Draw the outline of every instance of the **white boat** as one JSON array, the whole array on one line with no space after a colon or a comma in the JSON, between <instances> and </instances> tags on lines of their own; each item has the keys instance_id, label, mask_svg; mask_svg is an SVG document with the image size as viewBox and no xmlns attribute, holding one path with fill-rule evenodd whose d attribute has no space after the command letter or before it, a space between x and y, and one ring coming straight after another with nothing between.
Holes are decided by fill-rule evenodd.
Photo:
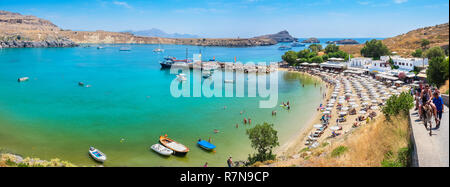
<instances>
[{"instance_id":1,"label":"white boat","mask_svg":"<svg viewBox=\"0 0 450 187\"><path fill-rule=\"evenodd\" d=\"M151 146L151 149L156 152L160 154L165 156L169 156L173 154L173 151L170 149L160 144L155 144Z\"/></svg>"},{"instance_id":2,"label":"white boat","mask_svg":"<svg viewBox=\"0 0 450 187\"><path fill-rule=\"evenodd\" d=\"M164 52L164 49L161 48L160 43L157 49L156 47L153 51L154 52L159 53L160 52Z\"/></svg>"},{"instance_id":3,"label":"white boat","mask_svg":"<svg viewBox=\"0 0 450 187\"><path fill-rule=\"evenodd\" d=\"M94 160L102 163L106 161L106 159L107 159L105 154L98 150L93 147L90 147L89 149L89 153L90 155Z\"/></svg>"},{"instance_id":4,"label":"white boat","mask_svg":"<svg viewBox=\"0 0 450 187\"><path fill-rule=\"evenodd\" d=\"M120 51L131 51L131 48L127 47L123 47L118 50Z\"/></svg>"},{"instance_id":5,"label":"white boat","mask_svg":"<svg viewBox=\"0 0 450 187\"><path fill-rule=\"evenodd\" d=\"M22 82L30 80L29 79L29 77L20 77L22 78L18 78L18 82Z\"/></svg>"},{"instance_id":6,"label":"white boat","mask_svg":"<svg viewBox=\"0 0 450 187\"><path fill-rule=\"evenodd\" d=\"M224 80L225 83L233 83L235 81L231 80Z\"/></svg>"},{"instance_id":7,"label":"white boat","mask_svg":"<svg viewBox=\"0 0 450 187\"><path fill-rule=\"evenodd\" d=\"M187 79L185 76L185 74L178 74L180 75L176 75L178 80L181 81L186 81Z\"/></svg>"}]
</instances>

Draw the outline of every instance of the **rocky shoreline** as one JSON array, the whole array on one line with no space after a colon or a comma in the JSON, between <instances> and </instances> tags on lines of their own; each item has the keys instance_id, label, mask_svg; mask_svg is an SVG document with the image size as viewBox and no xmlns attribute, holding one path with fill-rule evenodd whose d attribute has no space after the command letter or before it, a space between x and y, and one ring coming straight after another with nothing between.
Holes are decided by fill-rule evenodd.
<instances>
[{"instance_id":1,"label":"rocky shoreline","mask_svg":"<svg viewBox=\"0 0 450 187\"><path fill-rule=\"evenodd\" d=\"M15 40L11 41L0 41L0 48L44 48L63 47L76 47L80 45L69 40L65 39L62 40L58 40L38 41L19 41Z\"/></svg>"}]
</instances>

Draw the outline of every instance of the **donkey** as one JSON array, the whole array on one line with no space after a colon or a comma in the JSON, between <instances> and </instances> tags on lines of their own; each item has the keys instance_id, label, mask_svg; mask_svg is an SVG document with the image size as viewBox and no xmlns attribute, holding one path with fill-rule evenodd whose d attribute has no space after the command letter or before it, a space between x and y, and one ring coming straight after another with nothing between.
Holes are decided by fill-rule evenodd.
<instances>
[{"instance_id":1,"label":"donkey","mask_svg":"<svg viewBox=\"0 0 450 187\"><path fill-rule=\"evenodd\" d=\"M432 136L432 124L433 112L433 108L427 103L428 104L424 104L422 112L422 117L424 124L425 128L427 129L429 128L429 135ZM428 125L429 123L429 126Z\"/></svg>"}]
</instances>

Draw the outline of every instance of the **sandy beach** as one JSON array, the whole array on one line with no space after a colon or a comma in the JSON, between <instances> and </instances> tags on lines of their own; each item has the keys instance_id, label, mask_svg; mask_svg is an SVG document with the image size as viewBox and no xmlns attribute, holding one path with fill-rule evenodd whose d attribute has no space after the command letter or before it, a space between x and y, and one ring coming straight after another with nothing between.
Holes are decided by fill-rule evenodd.
<instances>
[{"instance_id":1,"label":"sandy beach","mask_svg":"<svg viewBox=\"0 0 450 187\"><path fill-rule=\"evenodd\" d=\"M294 136L286 143L277 148L275 152L278 157L278 161L268 166L275 166L279 167L296 165L302 159L299 152L309 146L304 144L310 134L310 133L314 131L314 124L321 124L320 117L321 119L322 113L319 109L313 116L308 120L306 125ZM355 120L359 117L359 114L354 115L346 115L346 121L337 124L343 128L335 132L342 134L336 137L331 137L332 130L328 128L324 131L322 135L317 140L320 147L332 144L341 140L346 137L353 132L357 128L353 127L353 123L358 122L358 127L367 123L366 119L363 121L359 121ZM330 99L335 86L324 81L317 75L310 74L306 72L291 71L289 72L295 73L299 73L307 75L313 77L322 81L322 85L324 88L321 93L326 92L326 97L321 100L322 105L326 105ZM329 126L335 126L337 118L338 118L336 106L334 106L332 112L332 116L329 120ZM380 114L380 108L376 110L369 109L367 115L371 112L376 112L377 116L381 115ZM357 103L361 103L361 98L355 98ZM362 106L358 106L355 111L360 111ZM339 93L339 95L343 95L344 91L342 89ZM289 71L289 70L279 68L283 71ZM356 91L353 88L352 91Z\"/></svg>"}]
</instances>

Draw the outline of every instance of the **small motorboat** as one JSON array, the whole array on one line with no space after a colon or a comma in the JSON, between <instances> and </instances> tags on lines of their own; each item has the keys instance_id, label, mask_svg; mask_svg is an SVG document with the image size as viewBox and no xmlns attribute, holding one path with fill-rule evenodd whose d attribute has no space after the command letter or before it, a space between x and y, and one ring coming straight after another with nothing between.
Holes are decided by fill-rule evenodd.
<instances>
[{"instance_id":1,"label":"small motorboat","mask_svg":"<svg viewBox=\"0 0 450 187\"><path fill-rule=\"evenodd\" d=\"M160 136L160 143L166 147L172 150L176 153L185 154L188 152L189 152L189 148L167 137L167 135L165 136Z\"/></svg>"},{"instance_id":2,"label":"small motorboat","mask_svg":"<svg viewBox=\"0 0 450 187\"><path fill-rule=\"evenodd\" d=\"M151 149L156 152L160 154L165 156L169 156L173 154L173 151L172 150L167 148L160 144L155 144L151 146Z\"/></svg>"},{"instance_id":3,"label":"small motorboat","mask_svg":"<svg viewBox=\"0 0 450 187\"><path fill-rule=\"evenodd\" d=\"M207 141L203 140L201 140L196 143L202 148L206 150L214 150L212 149L216 148L216 146Z\"/></svg>"},{"instance_id":4,"label":"small motorboat","mask_svg":"<svg viewBox=\"0 0 450 187\"><path fill-rule=\"evenodd\" d=\"M83 82L79 82L78 84L79 86L84 87L84 83Z\"/></svg>"},{"instance_id":5,"label":"small motorboat","mask_svg":"<svg viewBox=\"0 0 450 187\"><path fill-rule=\"evenodd\" d=\"M127 47L123 47L118 50L120 51L131 51L131 48Z\"/></svg>"},{"instance_id":6,"label":"small motorboat","mask_svg":"<svg viewBox=\"0 0 450 187\"><path fill-rule=\"evenodd\" d=\"M102 163L106 161L106 159L107 159L105 154L98 150L93 147L90 147L89 149L89 153L90 155L95 161L100 162Z\"/></svg>"},{"instance_id":7,"label":"small motorboat","mask_svg":"<svg viewBox=\"0 0 450 187\"><path fill-rule=\"evenodd\" d=\"M20 77L22 78L18 78L18 82L22 82L30 80L29 79L29 77Z\"/></svg>"},{"instance_id":8,"label":"small motorboat","mask_svg":"<svg viewBox=\"0 0 450 187\"><path fill-rule=\"evenodd\" d=\"M180 75L176 75L178 80L181 81L186 81L187 79L184 74L178 74Z\"/></svg>"},{"instance_id":9,"label":"small motorboat","mask_svg":"<svg viewBox=\"0 0 450 187\"><path fill-rule=\"evenodd\" d=\"M231 80L224 80L225 83L233 83L235 81Z\"/></svg>"},{"instance_id":10,"label":"small motorboat","mask_svg":"<svg viewBox=\"0 0 450 187\"><path fill-rule=\"evenodd\" d=\"M100 46L98 46L97 49L104 49L104 47Z\"/></svg>"}]
</instances>

